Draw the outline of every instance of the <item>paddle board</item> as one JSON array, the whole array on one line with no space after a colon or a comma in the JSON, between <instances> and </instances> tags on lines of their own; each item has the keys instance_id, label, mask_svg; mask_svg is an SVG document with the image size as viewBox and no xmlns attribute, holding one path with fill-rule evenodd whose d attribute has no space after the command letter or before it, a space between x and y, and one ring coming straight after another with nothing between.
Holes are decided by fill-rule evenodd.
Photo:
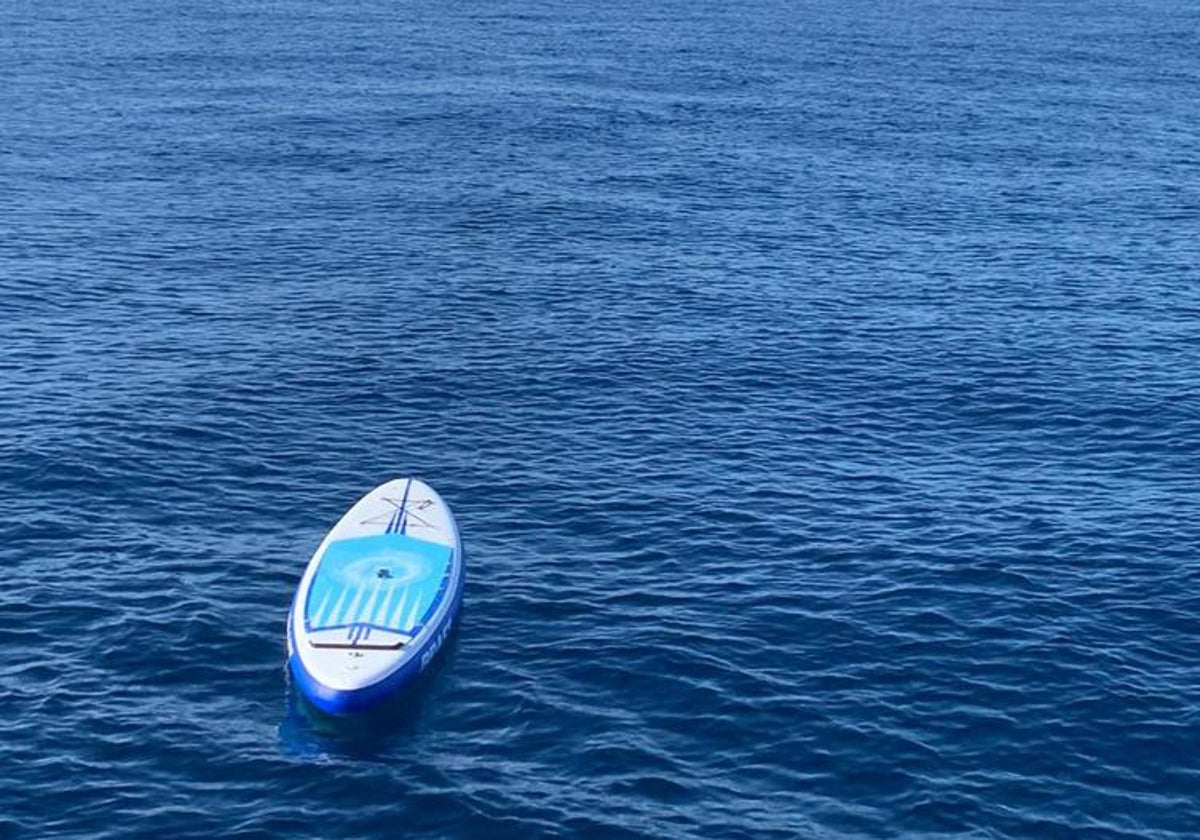
<instances>
[{"instance_id":1,"label":"paddle board","mask_svg":"<svg viewBox=\"0 0 1200 840\"><path fill-rule=\"evenodd\" d=\"M366 711L400 691L427 669L448 635L461 603L465 569L459 529L448 506L433 489L417 478L405 478L385 483L360 499L330 531L311 558L298 587L288 620L288 665L299 691L324 713L343 714Z\"/></svg>"}]
</instances>

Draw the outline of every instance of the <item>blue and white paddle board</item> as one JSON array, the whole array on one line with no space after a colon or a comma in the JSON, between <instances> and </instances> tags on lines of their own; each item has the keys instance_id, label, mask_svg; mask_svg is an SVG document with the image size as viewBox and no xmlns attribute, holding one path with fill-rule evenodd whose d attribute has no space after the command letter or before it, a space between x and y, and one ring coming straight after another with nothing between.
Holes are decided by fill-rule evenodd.
<instances>
[{"instance_id":1,"label":"blue and white paddle board","mask_svg":"<svg viewBox=\"0 0 1200 840\"><path fill-rule=\"evenodd\" d=\"M464 559L458 527L449 508L435 491L417 478L391 480L360 499L327 535L310 560L299 585L288 621L289 668L299 689L317 708L332 715L366 711L403 689L425 671L445 641L460 607L465 575Z\"/></svg>"}]
</instances>

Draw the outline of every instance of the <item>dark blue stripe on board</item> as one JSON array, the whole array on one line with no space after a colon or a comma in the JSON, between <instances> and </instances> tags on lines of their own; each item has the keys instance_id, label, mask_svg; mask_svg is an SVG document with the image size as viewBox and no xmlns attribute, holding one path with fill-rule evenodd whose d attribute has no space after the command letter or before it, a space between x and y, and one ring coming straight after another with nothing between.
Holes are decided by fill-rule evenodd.
<instances>
[{"instance_id":1,"label":"dark blue stripe on board","mask_svg":"<svg viewBox=\"0 0 1200 840\"><path fill-rule=\"evenodd\" d=\"M399 513L400 513L399 533L403 535L405 533L406 523L406 514L405 509L411 486L412 480L410 477L407 482Z\"/></svg>"}]
</instances>

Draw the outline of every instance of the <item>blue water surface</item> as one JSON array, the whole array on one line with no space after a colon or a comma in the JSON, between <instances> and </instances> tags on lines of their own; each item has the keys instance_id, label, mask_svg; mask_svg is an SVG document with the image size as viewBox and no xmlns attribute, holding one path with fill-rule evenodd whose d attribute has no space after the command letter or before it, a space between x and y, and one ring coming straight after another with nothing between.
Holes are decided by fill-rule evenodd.
<instances>
[{"instance_id":1,"label":"blue water surface","mask_svg":"<svg viewBox=\"0 0 1200 840\"><path fill-rule=\"evenodd\" d=\"M1192 0L750 0L555 1L8 0L0 5L0 787L2 838L365 837L512 838L1183 838L1200 834L1200 13ZM409 473L424 476L455 509L470 561L462 626L422 691L383 715L340 725L314 716L291 693L285 673L285 617L303 567L329 527L368 488Z\"/></svg>"}]
</instances>

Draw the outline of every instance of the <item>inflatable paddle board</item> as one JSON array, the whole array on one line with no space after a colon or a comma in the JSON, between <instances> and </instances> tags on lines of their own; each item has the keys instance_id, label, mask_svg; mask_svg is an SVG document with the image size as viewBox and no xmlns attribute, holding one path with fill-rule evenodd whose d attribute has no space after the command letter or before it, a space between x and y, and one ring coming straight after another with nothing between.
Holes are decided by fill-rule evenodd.
<instances>
[{"instance_id":1,"label":"inflatable paddle board","mask_svg":"<svg viewBox=\"0 0 1200 840\"><path fill-rule=\"evenodd\" d=\"M332 715L366 711L402 690L427 668L445 641L461 604L465 569L459 529L448 506L432 488L416 478L389 481L361 498L330 531L311 558L298 587L288 620L288 663L298 689L317 708Z\"/></svg>"}]
</instances>

